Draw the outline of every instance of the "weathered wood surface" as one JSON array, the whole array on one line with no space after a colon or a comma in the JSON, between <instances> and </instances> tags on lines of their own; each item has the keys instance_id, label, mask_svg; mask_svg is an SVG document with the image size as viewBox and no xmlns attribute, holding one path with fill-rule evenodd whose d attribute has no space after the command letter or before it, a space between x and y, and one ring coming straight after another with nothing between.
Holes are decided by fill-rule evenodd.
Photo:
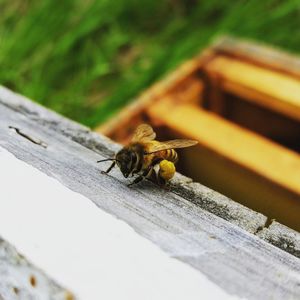
<instances>
[{"instance_id":1,"label":"weathered wood surface","mask_svg":"<svg viewBox=\"0 0 300 300\"><path fill-rule=\"evenodd\" d=\"M50 279L40 270L31 264L21 255L17 252L15 248L0 237L0 299L8 300L13 299L24 299L33 300L37 299L65 300L70 300L74 299L71 293Z\"/></svg>"},{"instance_id":2,"label":"weathered wood surface","mask_svg":"<svg viewBox=\"0 0 300 300\"><path fill-rule=\"evenodd\" d=\"M273 221L268 228L264 228L258 232L258 236L276 246L278 246L286 251L287 251L297 257L300 258L300 234L297 232L275 221Z\"/></svg>"},{"instance_id":3,"label":"weathered wood surface","mask_svg":"<svg viewBox=\"0 0 300 300\"><path fill-rule=\"evenodd\" d=\"M300 299L300 260L284 251L275 247L251 233L261 232L267 220L265 216L254 212L199 184L189 182L187 178L178 176L173 185L174 192L160 189L150 182L146 182L131 188L126 186L126 181L116 169L109 177L100 173L107 165L97 166L96 160L110 156L119 146L79 125L63 118L34 104L4 88L0 88L0 145L22 160L34 166L49 175L56 178L65 185L89 198L100 208L123 220L133 227L138 233L155 243L170 255L198 269L214 282L230 293L251 299ZM24 135L42 141L47 148L24 137ZM22 136L10 127L20 128ZM278 243L278 247L289 250Z\"/></svg>"}]
</instances>

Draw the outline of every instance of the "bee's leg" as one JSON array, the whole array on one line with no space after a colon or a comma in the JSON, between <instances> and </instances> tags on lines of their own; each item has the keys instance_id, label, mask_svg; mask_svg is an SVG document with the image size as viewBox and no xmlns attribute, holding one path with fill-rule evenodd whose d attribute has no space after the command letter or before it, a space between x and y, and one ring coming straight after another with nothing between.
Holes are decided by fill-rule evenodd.
<instances>
[{"instance_id":1,"label":"bee's leg","mask_svg":"<svg viewBox=\"0 0 300 300\"><path fill-rule=\"evenodd\" d=\"M114 160L113 162L109 168L105 171L102 171L102 173L108 174L112 169L115 165L116 163Z\"/></svg>"},{"instance_id":2,"label":"bee's leg","mask_svg":"<svg viewBox=\"0 0 300 300\"><path fill-rule=\"evenodd\" d=\"M142 174L143 175L141 175L136 178L135 179L134 181L127 185L127 186L131 186L140 182L147 177L149 177L151 174L153 170L153 167L151 166L145 170Z\"/></svg>"},{"instance_id":3,"label":"bee's leg","mask_svg":"<svg viewBox=\"0 0 300 300\"><path fill-rule=\"evenodd\" d=\"M127 186L131 186L138 183L144 179L144 176L141 175L137 177L137 179L136 177L134 181L127 185Z\"/></svg>"},{"instance_id":4,"label":"bee's leg","mask_svg":"<svg viewBox=\"0 0 300 300\"><path fill-rule=\"evenodd\" d=\"M167 180L166 180L158 174L157 175L157 183L161 186L166 186L167 182Z\"/></svg>"}]
</instances>

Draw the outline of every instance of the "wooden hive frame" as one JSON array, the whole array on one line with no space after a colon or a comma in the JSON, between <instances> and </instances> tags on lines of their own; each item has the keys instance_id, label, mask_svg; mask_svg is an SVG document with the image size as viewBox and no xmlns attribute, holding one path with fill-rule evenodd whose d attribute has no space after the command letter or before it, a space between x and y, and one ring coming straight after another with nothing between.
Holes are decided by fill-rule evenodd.
<instances>
[{"instance_id":1,"label":"wooden hive frame","mask_svg":"<svg viewBox=\"0 0 300 300\"><path fill-rule=\"evenodd\" d=\"M300 95L300 60L285 53L261 46L227 37L220 40L195 58L185 63L163 81L159 82L149 89L111 120L97 128L96 130L119 142L126 143L130 138L132 131L139 123L148 122L154 126L161 138L184 137L193 138L199 140L199 146L182 153L181 163L179 170L197 180L256 210L260 211L300 231L300 157L298 152L300 148Z\"/></svg>"}]
</instances>

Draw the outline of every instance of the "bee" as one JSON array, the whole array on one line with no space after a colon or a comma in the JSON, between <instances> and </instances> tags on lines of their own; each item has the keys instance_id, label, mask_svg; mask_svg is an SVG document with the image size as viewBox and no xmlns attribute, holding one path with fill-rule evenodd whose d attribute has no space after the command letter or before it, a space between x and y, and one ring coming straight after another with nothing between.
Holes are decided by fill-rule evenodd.
<instances>
[{"instance_id":1,"label":"bee","mask_svg":"<svg viewBox=\"0 0 300 300\"><path fill-rule=\"evenodd\" d=\"M125 178L131 176L138 175L128 186L135 184L146 178L156 178L157 183L164 186L174 175L176 171L175 165L178 160L178 155L174 149L189 147L198 143L198 141L186 139L176 139L162 142L155 140L156 134L151 126L147 124L142 124L137 127L129 144L116 153L115 157L98 161L96 162L113 161L111 165L104 173L108 174L113 168L117 165Z\"/></svg>"}]
</instances>

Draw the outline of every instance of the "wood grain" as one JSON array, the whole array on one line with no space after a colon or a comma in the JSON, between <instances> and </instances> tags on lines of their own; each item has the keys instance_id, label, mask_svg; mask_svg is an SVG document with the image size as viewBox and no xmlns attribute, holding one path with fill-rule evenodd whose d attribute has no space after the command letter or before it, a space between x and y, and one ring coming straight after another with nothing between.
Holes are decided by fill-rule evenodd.
<instances>
[{"instance_id":1,"label":"wood grain","mask_svg":"<svg viewBox=\"0 0 300 300\"><path fill-rule=\"evenodd\" d=\"M244 61L249 63L255 65L272 70L275 72L280 72L296 78L300 79L300 61L299 56L288 52L279 48L256 41L244 39L237 38L230 36L224 36L218 37L211 47L216 54L221 55L225 55L229 57Z\"/></svg>"},{"instance_id":2,"label":"wood grain","mask_svg":"<svg viewBox=\"0 0 300 300\"><path fill-rule=\"evenodd\" d=\"M241 215L232 213L237 219L249 216L247 220L255 219L256 229L264 225L265 218L225 198L214 199L218 194L198 184L188 184L185 180L185 190L178 184L176 194L159 188L147 181L133 188L126 187L127 180L123 178L118 170L113 171L111 175L107 176L100 173L108 165L98 166L95 161L108 156L118 149L118 146L78 125L29 102L1 87L0 92L0 145L22 160L38 168L47 174L58 179L65 185L89 198L100 208L123 220L133 227L138 233L152 241L173 257L191 265L231 294L251 299L296 299L300 297L300 286L299 282L300 262L297 258L277 248L239 227L201 208L204 202L216 206L219 201L229 208L231 205L239 207ZM48 144L47 149L35 144L12 131L9 126L21 128L24 132Z\"/></svg>"},{"instance_id":3,"label":"wood grain","mask_svg":"<svg viewBox=\"0 0 300 300\"><path fill-rule=\"evenodd\" d=\"M224 90L239 96L242 100L246 100L254 103L259 106L262 106L297 120L300 120L300 80L291 77L284 74L277 73L271 70L266 69L237 60L225 57L219 56L207 63L205 69L208 73L217 76L220 87Z\"/></svg>"}]
</instances>

